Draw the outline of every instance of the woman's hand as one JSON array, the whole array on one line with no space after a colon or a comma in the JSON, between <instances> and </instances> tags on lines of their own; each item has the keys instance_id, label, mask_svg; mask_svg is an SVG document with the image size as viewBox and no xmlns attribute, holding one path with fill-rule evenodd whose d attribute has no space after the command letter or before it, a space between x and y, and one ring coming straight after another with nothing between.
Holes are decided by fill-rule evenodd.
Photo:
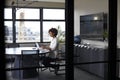
<instances>
[{"instance_id":1,"label":"woman's hand","mask_svg":"<svg viewBox=\"0 0 120 80\"><path fill-rule=\"evenodd\" d=\"M42 49L46 49L46 46L41 46Z\"/></svg>"},{"instance_id":2,"label":"woman's hand","mask_svg":"<svg viewBox=\"0 0 120 80\"><path fill-rule=\"evenodd\" d=\"M42 49L46 49L51 51L51 48L48 46L43 46L45 45L41 46Z\"/></svg>"}]
</instances>

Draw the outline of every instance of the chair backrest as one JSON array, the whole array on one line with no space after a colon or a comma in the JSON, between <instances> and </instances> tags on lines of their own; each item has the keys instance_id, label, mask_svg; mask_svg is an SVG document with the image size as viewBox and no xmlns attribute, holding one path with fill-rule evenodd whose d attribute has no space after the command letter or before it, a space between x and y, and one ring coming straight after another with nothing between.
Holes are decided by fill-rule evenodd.
<instances>
[{"instance_id":1,"label":"chair backrest","mask_svg":"<svg viewBox=\"0 0 120 80\"><path fill-rule=\"evenodd\" d=\"M5 44L5 47L8 48L12 48L19 47L19 45L17 44Z\"/></svg>"},{"instance_id":2,"label":"chair backrest","mask_svg":"<svg viewBox=\"0 0 120 80\"><path fill-rule=\"evenodd\" d=\"M22 67L35 67L39 66L39 50L22 50L21 54L22 52L21 57Z\"/></svg>"},{"instance_id":3,"label":"chair backrest","mask_svg":"<svg viewBox=\"0 0 120 80\"><path fill-rule=\"evenodd\" d=\"M22 50L22 55L37 55L39 52L39 50Z\"/></svg>"},{"instance_id":4,"label":"chair backrest","mask_svg":"<svg viewBox=\"0 0 120 80\"><path fill-rule=\"evenodd\" d=\"M61 50L64 54L65 52L65 45L62 45Z\"/></svg>"},{"instance_id":5,"label":"chair backrest","mask_svg":"<svg viewBox=\"0 0 120 80\"><path fill-rule=\"evenodd\" d=\"M29 43L21 43L20 42L19 47L35 47L35 44L33 43L27 44Z\"/></svg>"},{"instance_id":6,"label":"chair backrest","mask_svg":"<svg viewBox=\"0 0 120 80\"><path fill-rule=\"evenodd\" d=\"M63 44L62 46L61 44L60 50L59 48L58 52L60 56L58 57L63 58L65 58L65 44Z\"/></svg>"}]
</instances>

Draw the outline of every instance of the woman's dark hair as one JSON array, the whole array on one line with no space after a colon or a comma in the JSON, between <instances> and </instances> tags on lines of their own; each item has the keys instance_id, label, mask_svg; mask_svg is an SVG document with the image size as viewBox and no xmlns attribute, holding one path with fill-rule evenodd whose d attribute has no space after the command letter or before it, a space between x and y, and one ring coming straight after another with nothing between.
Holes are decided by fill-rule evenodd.
<instances>
[{"instance_id":1,"label":"woman's dark hair","mask_svg":"<svg viewBox=\"0 0 120 80\"><path fill-rule=\"evenodd\" d=\"M51 30L50 28L48 32L50 32L54 33L55 38L56 37L58 33L58 30L55 28L51 28Z\"/></svg>"}]
</instances>

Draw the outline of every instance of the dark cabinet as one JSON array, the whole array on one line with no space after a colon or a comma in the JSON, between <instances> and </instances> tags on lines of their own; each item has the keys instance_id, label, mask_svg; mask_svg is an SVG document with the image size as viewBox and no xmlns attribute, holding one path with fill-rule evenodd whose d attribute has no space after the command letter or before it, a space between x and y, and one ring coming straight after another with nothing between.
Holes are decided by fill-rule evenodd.
<instances>
[{"instance_id":1,"label":"dark cabinet","mask_svg":"<svg viewBox=\"0 0 120 80\"><path fill-rule=\"evenodd\" d=\"M107 55L108 56L107 48L100 48L88 46L84 46L84 45L79 44L76 46L74 46L74 55L77 55L77 57L74 57L74 63L80 64L76 66L77 68L83 70L87 72L98 76L102 78L104 78L106 76L107 72L107 63L104 63L104 62L105 61L109 60L108 59ZM102 64L98 62L103 62Z\"/></svg>"}]
</instances>

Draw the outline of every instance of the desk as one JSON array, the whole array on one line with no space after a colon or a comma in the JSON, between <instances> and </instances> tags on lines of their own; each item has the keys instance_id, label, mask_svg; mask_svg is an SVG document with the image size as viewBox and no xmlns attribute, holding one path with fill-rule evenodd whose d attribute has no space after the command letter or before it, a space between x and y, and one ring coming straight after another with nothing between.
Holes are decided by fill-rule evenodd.
<instances>
[{"instance_id":1,"label":"desk","mask_svg":"<svg viewBox=\"0 0 120 80\"><path fill-rule=\"evenodd\" d=\"M34 59L36 58L33 58L33 55L36 55L31 53L29 54L28 52L27 56L25 53L25 58L26 59L21 59L21 55L22 57L24 54L22 54L22 51L25 50L38 50L39 54L39 55L49 53L49 50L43 49L38 49L35 47L18 47L14 48L6 48L6 55L15 56L14 69L17 68L24 68L25 64L26 65L29 67L33 67L34 64L35 67L39 66L39 63L35 63L34 61L36 61ZM27 78L36 77L38 73L37 72L35 68L31 69L18 70L12 71L13 77L14 78ZM37 53L36 54L37 56Z\"/></svg>"}]
</instances>

